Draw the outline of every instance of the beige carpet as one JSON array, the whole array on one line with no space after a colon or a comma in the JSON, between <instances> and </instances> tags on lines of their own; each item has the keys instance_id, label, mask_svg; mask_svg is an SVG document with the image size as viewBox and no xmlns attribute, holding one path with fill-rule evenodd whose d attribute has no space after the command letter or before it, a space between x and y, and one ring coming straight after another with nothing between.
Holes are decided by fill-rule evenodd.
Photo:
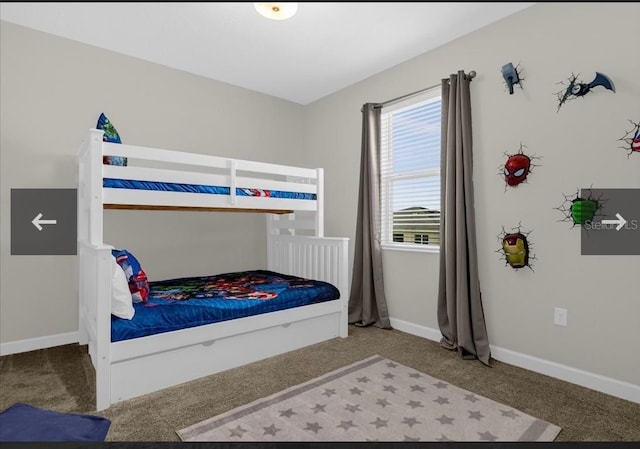
<instances>
[{"instance_id":1,"label":"beige carpet","mask_svg":"<svg viewBox=\"0 0 640 449\"><path fill-rule=\"evenodd\" d=\"M476 360L463 360L457 352L444 349L436 342L400 331L350 325L348 338L332 340L233 369L116 404L101 412L95 410L95 373L85 346L74 344L0 357L0 411L18 402L62 412L95 414L109 418L112 422L107 438L107 442L180 442L176 431L259 399L279 392L377 354L482 396L562 427L554 442L640 442L640 404L609 395L495 360L488 367Z\"/></svg>"},{"instance_id":2,"label":"beige carpet","mask_svg":"<svg viewBox=\"0 0 640 449\"><path fill-rule=\"evenodd\" d=\"M463 441L553 441L560 431L560 427L446 382L378 355L375 355L277 393L234 409L176 432L183 441Z\"/></svg>"}]
</instances>

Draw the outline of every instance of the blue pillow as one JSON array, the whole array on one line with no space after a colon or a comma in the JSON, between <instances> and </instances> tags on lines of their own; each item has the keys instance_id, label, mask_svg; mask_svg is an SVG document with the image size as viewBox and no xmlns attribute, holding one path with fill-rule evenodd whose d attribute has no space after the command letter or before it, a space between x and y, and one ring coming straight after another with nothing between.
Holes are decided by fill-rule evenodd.
<instances>
[{"instance_id":1,"label":"blue pillow","mask_svg":"<svg viewBox=\"0 0 640 449\"><path fill-rule=\"evenodd\" d=\"M122 144L119 134L114 126L104 113L100 114L97 124L97 129L104 130L103 141L108 142ZM118 156L103 156L103 164L111 165L126 166L127 164L127 158Z\"/></svg>"},{"instance_id":2,"label":"blue pillow","mask_svg":"<svg viewBox=\"0 0 640 449\"><path fill-rule=\"evenodd\" d=\"M127 279L133 302L139 302L146 303L148 298L149 290L149 284L148 279L138 260L130 252L125 249L119 250L115 249L111 251L119 266L124 270L125 276Z\"/></svg>"},{"instance_id":3,"label":"blue pillow","mask_svg":"<svg viewBox=\"0 0 640 449\"><path fill-rule=\"evenodd\" d=\"M108 432L111 422L108 418L90 415L63 413L42 409L18 402L0 413L0 441L104 441Z\"/></svg>"}]
</instances>

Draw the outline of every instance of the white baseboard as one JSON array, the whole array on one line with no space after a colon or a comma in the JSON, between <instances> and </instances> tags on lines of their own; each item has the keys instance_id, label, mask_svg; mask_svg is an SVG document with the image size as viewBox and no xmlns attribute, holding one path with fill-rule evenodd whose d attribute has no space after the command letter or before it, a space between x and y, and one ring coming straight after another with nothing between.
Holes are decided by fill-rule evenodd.
<instances>
[{"instance_id":1,"label":"white baseboard","mask_svg":"<svg viewBox=\"0 0 640 449\"><path fill-rule=\"evenodd\" d=\"M77 331L68 333L30 339L4 343L0 343L0 356L2 356L36 350L49 348L57 346L75 343L79 342L79 336Z\"/></svg>"},{"instance_id":2,"label":"white baseboard","mask_svg":"<svg viewBox=\"0 0 640 449\"><path fill-rule=\"evenodd\" d=\"M490 345L491 353L494 359L542 374L598 391L640 404L640 386L627 382L600 375L525 354ZM69 333L5 343L0 343L0 356L48 348L62 345L75 343L79 342L78 331ZM430 340L439 342L441 337L441 331L394 318L390 318L391 326L398 330Z\"/></svg>"},{"instance_id":3,"label":"white baseboard","mask_svg":"<svg viewBox=\"0 0 640 449\"><path fill-rule=\"evenodd\" d=\"M490 345L491 355L496 360L569 382L594 390L637 403L640 403L640 386L627 382L600 375L514 351ZM391 326L398 330L430 340L439 342L442 336L439 330L434 329L397 319L390 318Z\"/></svg>"}]
</instances>

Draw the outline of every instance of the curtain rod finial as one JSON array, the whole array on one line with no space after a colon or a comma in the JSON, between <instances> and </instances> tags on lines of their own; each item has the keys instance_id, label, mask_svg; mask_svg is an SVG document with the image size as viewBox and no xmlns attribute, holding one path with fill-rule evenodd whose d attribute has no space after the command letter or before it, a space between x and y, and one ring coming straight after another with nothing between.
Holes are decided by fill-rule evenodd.
<instances>
[{"instance_id":1,"label":"curtain rod finial","mask_svg":"<svg viewBox=\"0 0 640 449\"><path fill-rule=\"evenodd\" d=\"M468 75L470 79L471 79L475 78L476 74L476 71L470 71Z\"/></svg>"}]
</instances>

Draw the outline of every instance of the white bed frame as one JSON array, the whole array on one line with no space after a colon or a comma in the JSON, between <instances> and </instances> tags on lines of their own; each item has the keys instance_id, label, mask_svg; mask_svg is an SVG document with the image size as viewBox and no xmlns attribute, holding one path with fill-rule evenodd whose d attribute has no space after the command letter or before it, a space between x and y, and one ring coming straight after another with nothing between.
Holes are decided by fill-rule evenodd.
<instances>
[{"instance_id":1,"label":"white bed frame","mask_svg":"<svg viewBox=\"0 0 640 449\"><path fill-rule=\"evenodd\" d=\"M323 169L309 169L216 157L207 155L103 142L103 131L92 129L79 150L78 227L79 284L79 342L86 345L96 373L96 411L104 410L114 403L334 338L347 338L348 270L348 239L323 237ZM267 232L268 270L332 283L339 289L341 297L337 300L128 340L111 343L111 282L113 266L110 246L103 241L103 209L202 210L224 210L246 212L267 212ZM219 195L103 188L103 177L226 186L230 187L231 195ZM315 193L317 200L306 200L235 196L235 186L241 187ZM103 165L103 155L129 157L128 166Z\"/></svg>"}]
</instances>

